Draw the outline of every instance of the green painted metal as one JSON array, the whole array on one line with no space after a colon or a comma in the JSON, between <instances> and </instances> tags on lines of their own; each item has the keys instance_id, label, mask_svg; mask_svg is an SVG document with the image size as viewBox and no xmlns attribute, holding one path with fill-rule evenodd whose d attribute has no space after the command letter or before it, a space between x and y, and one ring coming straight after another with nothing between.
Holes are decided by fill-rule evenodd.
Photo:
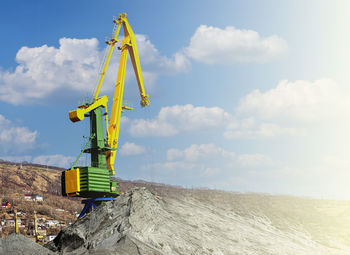
<instances>
[{"instance_id":1,"label":"green painted metal","mask_svg":"<svg viewBox=\"0 0 350 255\"><path fill-rule=\"evenodd\" d=\"M79 167L80 191L77 197L91 198L110 197L117 197L119 194L118 186L118 182L114 181L111 181L111 177L109 169L104 169L93 167ZM62 194L67 195L65 191L65 177L63 172L61 177L62 189Z\"/></svg>"},{"instance_id":2,"label":"green painted metal","mask_svg":"<svg viewBox=\"0 0 350 255\"><path fill-rule=\"evenodd\" d=\"M116 197L119 193L117 187L117 183L110 180L110 172L108 169L104 169L93 167L81 167L80 170L80 191L79 195L88 194L89 198L102 197Z\"/></svg>"},{"instance_id":3,"label":"green painted metal","mask_svg":"<svg viewBox=\"0 0 350 255\"><path fill-rule=\"evenodd\" d=\"M93 137L90 136L89 140L88 141L85 145L83 149L80 153L78 157L74 163L73 164L71 168L72 169L73 169L83 153L84 153L85 150L88 145L88 143L89 145Z\"/></svg>"},{"instance_id":4,"label":"green painted metal","mask_svg":"<svg viewBox=\"0 0 350 255\"><path fill-rule=\"evenodd\" d=\"M102 111L103 107L102 106L95 109L90 112L90 137L92 137L90 150L91 158L91 165L92 167L105 168L107 169L107 163L105 153L105 144L106 144L104 136L103 123L103 115Z\"/></svg>"},{"instance_id":5,"label":"green painted metal","mask_svg":"<svg viewBox=\"0 0 350 255\"><path fill-rule=\"evenodd\" d=\"M84 167L74 167L79 169L80 192L75 196L78 197L89 198L112 197L116 197L119 195L118 182L114 181L111 181L112 171L107 168L106 151L111 149L106 146L106 141L104 137L103 118L103 107L98 107L90 112L87 116L90 116L90 148L86 149L86 145L82 152L91 154L91 167L86 166ZM62 195L67 196L65 189L65 172L62 172L61 180L62 188Z\"/></svg>"}]
</instances>

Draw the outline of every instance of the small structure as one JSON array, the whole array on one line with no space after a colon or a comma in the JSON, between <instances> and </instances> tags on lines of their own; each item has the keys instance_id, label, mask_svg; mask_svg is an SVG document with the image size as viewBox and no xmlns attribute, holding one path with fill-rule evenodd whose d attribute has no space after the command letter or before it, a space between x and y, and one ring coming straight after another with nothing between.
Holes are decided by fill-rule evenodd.
<instances>
[{"instance_id":1,"label":"small structure","mask_svg":"<svg viewBox=\"0 0 350 255\"><path fill-rule=\"evenodd\" d=\"M47 228L51 228L59 224L59 221L55 220L47 220L45 223L45 224Z\"/></svg>"},{"instance_id":2,"label":"small structure","mask_svg":"<svg viewBox=\"0 0 350 255\"><path fill-rule=\"evenodd\" d=\"M35 195L34 200L37 201L43 201L43 197L40 195Z\"/></svg>"},{"instance_id":3,"label":"small structure","mask_svg":"<svg viewBox=\"0 0 350 255\"><path fill-rule=\"evenodd\" d=\"M24 194L24 199L27 201L43 201L43 197L40 195L38 195L27 193Z\"/></svg>"},{"instance_id":4,"label":"small structure","mask_svg":"<svg viewBox=\"0 0 350 255\"><path fill-rule=\"evenodd\" d=\"M1 208L10 209L11 207L11 203L7 202L3 202L1 206L3 207Z\"/></svg>"},{"instance_id":5,"label":"small structure","mask_svg":"<svg viewBox=\"0 0 350 255\"><path fill-rule=\"evenodd\" d=\"M5 220L6 224L5 222L6 227L15 227L15 220L13 219L9 219Z\"/></svg>"},{"instance_id":6,"label":"small structure","mask_svg":"<svg viewBox=\"0 0 350 255\"><path fill-rule=\"evenodd\" d=\"M28 194L24 194L24 199L27 201L33 201L32 195L27 193Z\"/></svg>"}]
</instances>

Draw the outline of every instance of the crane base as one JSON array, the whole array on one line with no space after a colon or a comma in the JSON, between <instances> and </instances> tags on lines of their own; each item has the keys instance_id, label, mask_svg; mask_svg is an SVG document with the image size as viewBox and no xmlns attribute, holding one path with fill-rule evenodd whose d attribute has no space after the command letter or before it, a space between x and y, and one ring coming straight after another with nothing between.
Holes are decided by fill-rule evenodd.
<instances>
[{"instance_id":1,"label":"crane base","mask_svg":"<svg viewBox=\"0 0 350 255\"><path fill-rule=\"evenodd\" d=\"M110 198L97 198L82 200L82 203L86 205L84 207L78 218L79 219L85 215L87 213L91 211L106 201L109 201L114 200L114 197Z\"/></svg>"},{"instance_id":2,"label":"crane base","mask_svg":"<svg viewBox=\"0 0 350 255\"><path fill-rule=\"evenodd\" d=\"M66 170L62 172L61 179L62 195L65 196L77 197L90 198L113 197L117 197L119 195L118 182L111 180L111 171L107 169L98 168L94 167L78 167L72 169Z\"/></svg>"}]
</instances>

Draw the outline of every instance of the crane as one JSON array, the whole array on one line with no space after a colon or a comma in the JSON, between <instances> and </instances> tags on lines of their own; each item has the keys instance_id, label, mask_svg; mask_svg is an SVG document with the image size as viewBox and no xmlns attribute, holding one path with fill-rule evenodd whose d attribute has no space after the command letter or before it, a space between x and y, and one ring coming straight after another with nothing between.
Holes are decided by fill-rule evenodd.
<instances>
[{"instance_id":1,"label":"crane","mask_svg":"<svg viewBox=\"0 0 350 255\"><path fill-rule=\"evenodd\" d=\"M80 197L92 199L96 199L100 201L119 196L118 183L110 178L115 175L114 163L118 146L119 130L121 119L121 113L125 110L131 110L131 107L123 106L123 97L127 56L129 52L135 74L141 98L140 106L144 107L150 104L149 97L145 91L140 62L136 43L136 39L125 12L116 19L113 19L114 24L112 39L106 41L107 45L105 59L103 63L98 82L91 102L80 105L76 110L69 112L69 117L72 122L82 121L86 117L90 117L90 137L84 148L71 168L63 171L61 176L62 196ZM103 96L99 97L99 93L114 49L118 41L118 36L122 26L124 31L121 47L118 47L121 53L111 112L109 115L107 108L108 96ZM91 166L75 166L82 153L89 153L91 157ZM104 136L104 129L103 118L105 115L106 139ZM87 199L84 203L91 203ZM91 148L86 148L89 144Z\"/></svg>"},{"instance_id":2,"label":"crane","mask_svg":"<svg viewBox=\"0 0 350 255\"><path fill-rule=\"evenodd\" d=\"M36 211L34 211L34 233L35 239L37 243L40 243L40 240L44 239L42 238L44 237L40 235L38 229L38 223Z\"/></svg>"}]
</instances>

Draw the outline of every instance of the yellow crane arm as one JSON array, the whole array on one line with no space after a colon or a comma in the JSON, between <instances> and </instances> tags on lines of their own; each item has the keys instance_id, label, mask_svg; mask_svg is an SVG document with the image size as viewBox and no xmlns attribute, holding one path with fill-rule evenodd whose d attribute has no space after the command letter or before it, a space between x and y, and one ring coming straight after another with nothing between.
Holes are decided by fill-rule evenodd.
<instances>
[{"instance_id":1,"label":"yellow crane arm","mask_svg":"<svg viewBox=\"0 0 350 255\"><path fill-rule=\"evenodd\" d=\"M114 20L112 21L116 24L114 25L117 26L116 31L112 39L108 41L105 42L110 46L109 49L106 60L105 61L103 64L103 68L100 74L100 77L97 85L96 90L93 97L94 100L97 100L101 86L102 84L107 70L115 45L118 41L117 37L118 37L120 31L121 25L122 24L117 21L119 20Z\"/></svg>"},{"instance_id":2,"label":"yellow crane arm","mask_svg":"<svg viewBox=\"0 0 350 255\"><path fill-rule=\"evenodd\" d=\"M140 103L142 107L148 106L150 103L144 87L143 79L138 52L135 35L134 34L132 29L127 19L126 18L126 14L122 14L121 17L123 21L124 19L123 25L125 36L124 38L126 47L129 51L130 56L137 81L139 90L141 97L141 101Z\"/></svg>"},{"instance_id":3,"label":"yellow crane arm","mask_svg":"<svg viewBox=\"0 0 350 255\"><path fill-rule=\"evenodd\" d=\"M123 96L125 77L126 66L127 60L128 51L132 62L138 85L141 98L141 106L146 106L150 104L148 97L145 91L141 69L139 57L136 43L136 39L133 31L126 17L126 13L120 15L117 21L119 25L123 24L124 33L124 37L122 41L121 52L117 80L115 86L115 90L113 99L113 103L108 127L107 128L107 138L108 146L114 149L106 152L107 162L108 168L112 170L114 175L114 164L116 152L118 146L119 130L121 118L121 113L124 109L128 109L128 107L122 107Z\"/></svg>"}]
</instances>

